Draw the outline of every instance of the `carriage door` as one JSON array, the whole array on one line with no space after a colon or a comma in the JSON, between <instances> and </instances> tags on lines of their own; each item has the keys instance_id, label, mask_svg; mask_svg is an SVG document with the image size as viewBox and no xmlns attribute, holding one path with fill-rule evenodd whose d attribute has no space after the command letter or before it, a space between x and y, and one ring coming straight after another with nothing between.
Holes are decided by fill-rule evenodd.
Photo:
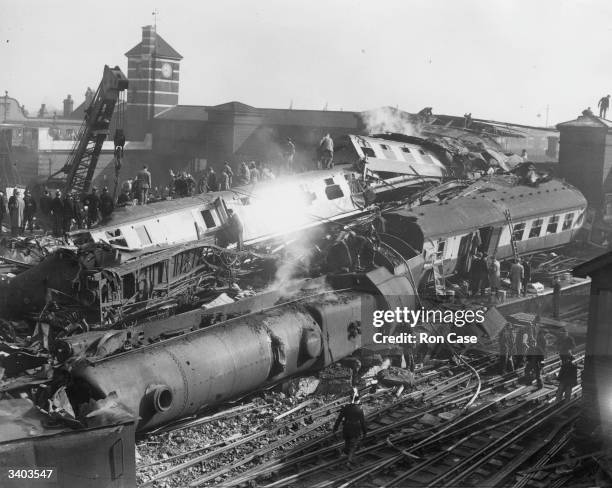
<instances>
[{"instance_id":1,"label":"carriage door","mask_svg":"<svg viewBox=\"0 0 612 488\"><path fill-rule=\"evenodd\" d=\"M456 271L461 274L467 273L470 266L471 257L472 253L471 245L472 239L472 234L468 234L461 237L457 258Z\"/></svg>"},{"instance_id":2,"label":"carriage door","mask_svg":"<svg viewBox=\"0 0 612 488\"><path fill-rule=\"evenodd\" d=\"M487 226L479 229L481 244L478 249L480 253L485 252L489 255L495 254L497 249L502 229L503 228L495 228L491 226Z\"/></svg>"},{"instance_id":3,"label":"carriage door","mask_svg":"<svg viewBox=\"0 0 612 488\"><path fill-rule=\"evenodd\" d=\"M496 254L500 238L503 228L499 227L500 228L491 228L492 230L490 236L488 245L487 250L488 255L494 255Z\"/></svg>"}]
</instances>

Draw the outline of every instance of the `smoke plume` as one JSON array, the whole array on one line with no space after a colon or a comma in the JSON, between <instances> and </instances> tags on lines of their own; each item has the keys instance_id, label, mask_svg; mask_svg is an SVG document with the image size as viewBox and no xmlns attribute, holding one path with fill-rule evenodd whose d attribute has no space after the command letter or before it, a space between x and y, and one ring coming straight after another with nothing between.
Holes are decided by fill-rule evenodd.
<instances>
[{"instance_id":1,"label":"smoke plume","mask_svg":"<svg viewBox=\"0 0 612 488\"><path fill-rule=\"evenodd\" d=\"M409 113L390 107L383 107L361 113L362 118L370 134L390 132L395 133L399 133L412 136L418 136L420 131L418 125Z\"/></svg>"}]
</instances>

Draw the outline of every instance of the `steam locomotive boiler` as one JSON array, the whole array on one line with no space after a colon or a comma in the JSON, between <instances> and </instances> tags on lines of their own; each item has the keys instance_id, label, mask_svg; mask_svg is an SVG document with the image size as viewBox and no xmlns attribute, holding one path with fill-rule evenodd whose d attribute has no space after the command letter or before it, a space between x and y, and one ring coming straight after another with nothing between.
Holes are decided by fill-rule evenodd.
<instances>
[{"instance_id":1,"label":"steam locomotive boiler","mask_svg":"<svg viewBox=\"0 0 612 488\"><path fill-rule=\"evenodd\" d=\"M320 369L348 355L370 342L373 335L372 317L375 309L414 306L414 290L406 277L393 275L384 268L378 268L366 274L337 275L331 280L304 280L304 286L293 299L256 313L249 314L154 344L89 363L73 370L73 378L96 400L115 392L119 401L141 417L137 429L148 429L194 413L227 400L300 374Z\"/></svg>"}]
</instances>

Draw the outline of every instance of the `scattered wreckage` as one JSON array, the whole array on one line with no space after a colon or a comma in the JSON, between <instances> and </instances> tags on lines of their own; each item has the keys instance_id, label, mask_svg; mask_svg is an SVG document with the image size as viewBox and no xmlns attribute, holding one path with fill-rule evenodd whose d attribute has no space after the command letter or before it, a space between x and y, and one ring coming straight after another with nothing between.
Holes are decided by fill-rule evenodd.
<instances>
[{"instance_id":1,"label":"scattered wreckage","mask_svg":"<svg viewBox=\"0 0 612 488\"><path fill-rule=\"evenodd\" d=\"M587 203L577 189L556 180L525 175L488 175L492 160L470 180L449 177L451 170L439 149L415 153L415 159L423 160L428 172L416 168L416 175L392 173L390 164L366 153L360 172L311 172L286 189L282 202L265 185L124 209L100 227L71 233L69 243L46 243L40 263L19 263L28 268L1 283L2 316L28 322L2 322L3 356L17 366L0 390L15 401L25 393L45 415L87 429L99 428L102 419L110 424L125 422L126 411L137 420L138 430L158 426L297 375L314 372L349 355L373 340L372 312L376 309L413 308L438 267L445 276L463 273L475 248L505 258L513 255L513 241L521 254L557 247L577 238ZM230 207L243 220L245 252L216 245L219 234L226 230ZM398 191L400 180L389 183L390 177L413 181L408 190L385 195L383 189ZM384 202L387 197L394 202L382 212L365 206L372 201ZM394 142L392 155L407 154L408 141ZM361 182L376 182L369 195ZM19 377L27 369L32 375Z\"/></svg>"}]
</instances>

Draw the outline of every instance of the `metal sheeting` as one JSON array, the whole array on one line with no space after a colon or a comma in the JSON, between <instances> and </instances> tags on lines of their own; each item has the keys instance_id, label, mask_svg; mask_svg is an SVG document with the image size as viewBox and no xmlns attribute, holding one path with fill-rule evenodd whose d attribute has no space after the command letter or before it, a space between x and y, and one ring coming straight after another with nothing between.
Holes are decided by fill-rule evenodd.
<instances>
[{"instance_id":1,"label":"metal sheeting","mask_svg":"<svg viewBox=\"0 0 612 488\"><path fill-rule=\"evenodd\" d=\"M421 206L413 210L403 209L384 214L391 221L408 219L419 224L425 238L429 238L456 233L464 233L483 227L505 222L504 210L508 208L514 221L585 207L587 202L578 190L558 180L552 180L541 184L537 187L530 187L522 185L511 186L490 181L480 180L464 190L462 195L440 203Z\"/></svg>"}]
</instances>

